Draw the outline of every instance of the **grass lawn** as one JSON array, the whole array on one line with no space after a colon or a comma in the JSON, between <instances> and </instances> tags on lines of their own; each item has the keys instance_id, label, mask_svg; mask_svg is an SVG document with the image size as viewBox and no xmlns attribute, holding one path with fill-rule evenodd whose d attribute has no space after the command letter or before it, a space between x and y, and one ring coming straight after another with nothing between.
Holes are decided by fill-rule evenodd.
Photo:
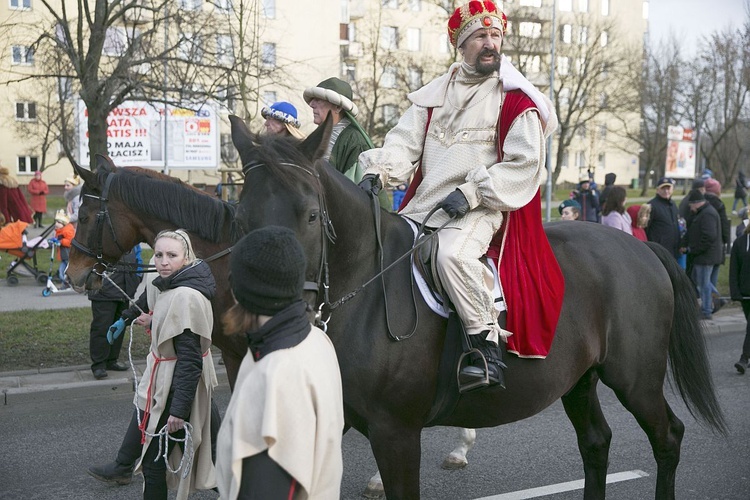
<instances>
[{"instance_id":1,"label":"grass lawn","mask_svg":"<svg viewBox=\"0 0 750 500\"><path fill-rule=\"evenodd\" d=\"M74 308L72 309L23 311L2 313L2 328L0 328L0 371L6 371L90 364L89 349L89 330L91 319L91 308ZM148 352L149 338L141 327L135 327L132 353L135 360L143 360ZM126 336L120 357L121 362L127 360L128 327L125 332Z\"/></svg>"},{"instance_id":2,"label":"grass lawn","mask_svg":"<svg viewBox=\"0 0 750 500\"><path fill-rule=\"evenodd\" d=\"M85 365L90 363L88 342L91 313L90 308L76 308L65 310L30 311L2 313L0 320L0 371L76 365ZM143 332L143 328L135 327L134 331L133 353L134 359L142 360L148 352L149 338ZM44 219L44 225L52 224L53 212L64 205L63 197L48 197L48 213ZM719 290L724 297L728 295L728 261L720 268L719 281ZM40 250L37 255L38 267L46 272L50 262L50 250ZM733 225L732 232L739 221L737 217L731 216L732 194L722 197ZM568 198L569 191L559 190L556 194L556 199L560 200ZM144 249L142 255L145 263L152 256L152 249ZM126 360L128 336L126 338L120 360ZM634 198L640 195L640 190L629 190L628 196ZM675 198L677 203L683 196L680 192ZM53 268L57 269L59 264L55 262ZM558 216L556 208L552 215ZM124 334L129 335L129 328Z\"/></svg>"}]
</instances>

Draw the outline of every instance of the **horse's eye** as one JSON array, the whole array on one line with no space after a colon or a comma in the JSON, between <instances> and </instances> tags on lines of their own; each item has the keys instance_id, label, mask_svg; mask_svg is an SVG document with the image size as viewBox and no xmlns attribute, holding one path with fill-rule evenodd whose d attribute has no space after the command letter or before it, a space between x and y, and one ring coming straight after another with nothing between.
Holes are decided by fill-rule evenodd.
<instances>
[{"instance_id":1,"label":"horse's eye","mask_svg":"<svg viewBox=\"0 0 750 500\"><path fill-rule=\"evenodd\" d=\"M89 218L88 215L80 215L79 213L79 222L83 224L85 224L87 223Z\"/></svg>"},{"instance_id":2,"label":"horse's eye","mask_svg":"<svg viewBox=\"0 0 750 500\"><path fill-rule=\"evenodd\" d=\"M312 212L309 217L309 218L308 222L311 223L315 222L318 218L319 215L318 212Z\"/></svg>"}]
</instances>

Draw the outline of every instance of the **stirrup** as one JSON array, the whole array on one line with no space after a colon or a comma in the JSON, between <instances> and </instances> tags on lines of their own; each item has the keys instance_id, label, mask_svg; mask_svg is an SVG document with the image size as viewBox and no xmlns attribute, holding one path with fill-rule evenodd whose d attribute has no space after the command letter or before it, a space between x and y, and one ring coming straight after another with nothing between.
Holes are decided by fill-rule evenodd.
<instances>
[{"instance_id":1,"label":"stirrup","mask_svg":"<svg viewBox=\"0 0 750 500\"><path fill-rule=\"evenodd\" d=\"M490 386L489 370L487 360L478 348L471 348L469 351L462 353L458 360L456 373L459 393L462 394L477 389ZM472 354L480 357L484 368L477 367L482 373L475 376L467 376L463 373L463 369L473 365L470 357Z\"/></svg>"}]
</instances>

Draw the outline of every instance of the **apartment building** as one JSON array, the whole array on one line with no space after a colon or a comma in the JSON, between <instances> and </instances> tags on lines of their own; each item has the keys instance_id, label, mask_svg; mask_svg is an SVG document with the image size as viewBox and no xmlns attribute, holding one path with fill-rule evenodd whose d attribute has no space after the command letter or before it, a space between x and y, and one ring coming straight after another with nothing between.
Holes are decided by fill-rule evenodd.
<instances>
[{"instance_id":1,"label":"apartment building","mask_svg":"<svg viewBox=\"0 0 750 500\"><path fill-rule=\"evenodd\" d=\"M577 74L588 70L584 60L605 60L610 49L613 59L621 59L623 49L633 54L641 54L648 25L648 2L637 0L508 0L495 2L507 13L509 25L503 51L518 69L543 92L549 93L553 18L555 27L555 90L559 95L561 116L569 115L585 124L575 127L569 144L560 155L561 166L557 182L577 183L580 172L591 170L598 182L603 183L604 175L611 172L617 174L619 184L629 184L639 177L638 146L619 137L622 121L637 124L640 118L637 110L617 111L620 120L600 109L595 113L582 113L576 110L583 104L607 109L608 89L617 94L615 77L598 69L597 83L587 91L596 95L575 95L570 92L583 77ZM382 126L369 128L375 137L392 125L409 104L404 95L442 73L455 58L455 52L449 43L446 31L447 19L458 2L435 0L350 0L348 15L342 28L342 71L350 80L361 100L372 102L377 97L377 106L369 111ZM555 169L560 141L555 137L550 155ZM379 93L376 97L372 91L376 81ZM586 51L579 47L594 46Z\"/></svg>"},{"instance_id":2,"label":"apartment building","mask_svg":"<svg viewBox=\"0 0 750 500\"><path fill-rule=\"evenodd\" d=\"M320 0L313 2L293 0L177 0L172 8L202 12L202 19L225 16L226 30L215 28L210 37L202 37L174 24L167 26L168 38L190 44L192 49L183 51L183 57L229 56L237 62L235 72L243 71L239 61L255 61L263 71L247 71L240 85L252 87L252 99L233 98L240 84L227 82L222 90L210 73L201 74L187 86L195 90L213 89L218 98L211 101L220 120L216 140L220 151L214 168L185 169L171 164L168 173L195 184L217 184L220 168L237 167L236 155L231 144L227 116L232 112L249 116L252 130L262 131L261 106L280 100L291 101L298 109L304 133L313 131L312 114L302 98L303 89L333 75L350 80L360 112L359 119L378 143L408 105L405 95L443 72L456 57L446 34L446 24L456 2L449 0ZM5 146L0 153L0 160L25 184L43 164L47 183L58 186L72 170L58 141L44 141L48 119L43 114L61 95L76 101L79 90L71 79L59 78L50 83L21 77L48 72L39 62L32 47L40 26L54 34L56 27L49 9L37 0L11 0L0 6L3 31L0 35L0 67L5 85L0 86L0 140ZM641 49L647 26L647 2L636 0L512 0L499 3L511 20L504 50L522 72L544 92L549 92L552 18L556 25L556 92L566 94L564 82L581 62L564 55L564 49L595 35L591 27L602 20L614 22L635 52ZM591 169L600 183L605 173L614 172L622 185L638 177L638 150L617 139L618 123L602 113L578 129L562 157L558 182L576 182L580 171ZM123 25L145 30L159 14L144 8L124 18ZM118 42L123 45L123 30L114 27L106 56L116 61ZM607 98L604 90L586 102L601 106ZM144 6L164 6L151 0L138 0ZM76 2L64 0L69 12L75 12ZM556 137L551 157L557 159L558 142ZM143 66L142 72L155 71L159 68ZM239 14L246 16L241 30ZM37 27L36 33L20 27ZM640 120L635 111L629 120ZM604 45L616 45L605 37Z\"/></svg>"},{"instance_id":3,"label":"apartment building","mask_svg":"<svg viewBox=\"0 0 750 500\"><path fill-rule=\"evenodd\" d=\"M235 113L248 117L252 130L263 131L262 107L278 100L290 101L297 107L305 132L314 130L311 111L302 98L303 89L340 73L340 37L341 1L300 2L292 0L180 0L173 2L138 0L140 8L128 10L107 32L103 50L103 81L128 48L134 33L158 29L150 41L155 45L178 47L171 52L169 69L165 69L170 103L184 95L211 94L213 98L204 100L218 115L219 130L211 130L211 138L219 152L214 165L206 168L182 168L178 161L167 162L169 174L198 185L215 185L220 179L219 168L238 167L229 132L228 114ZM80 84L72 78L62 77L42 79L32 77L56 72L47 59L44 63L34 44L42 33L62 38L62 30L49 8L37 0L9 0L0 5L0 55L0 81L0 141L4 146L0 152L0 162L14 173L21 184L27 184L36 170L44 168L44 177L50 186L60 186L72 170L59 141L48 139L53 133L48 114L63 98L73 110L79 109ZM205 68L185 80L174 60L180 58L203 58ZM245 76L219 81L224 76L210 73L211 65L237 65L232 69L235 74L240 72L241 62L246 66ZM71 0L52 2L52 7L59 15L64 1L72 31L76 28L77 3ZM145 73L162 71L161 64L144 63L133 71ZM77 118L73 134L77 137L86 137L86 121ZM92 17L94 9L109 4L106 0L88 1ZM171 23L153 26L164 18L161 10L170 8ZM116 158L116 165L127 166L128 158ZM139 101L144 97L134 92L131 100ZM88 165L88 159L78 157L79 164ZM160 107L157 88L154 109ZM89 33L84 32L84 43L89 44ZM124 122L118 118L111 128Z\"/></svg>"}]
</instances>

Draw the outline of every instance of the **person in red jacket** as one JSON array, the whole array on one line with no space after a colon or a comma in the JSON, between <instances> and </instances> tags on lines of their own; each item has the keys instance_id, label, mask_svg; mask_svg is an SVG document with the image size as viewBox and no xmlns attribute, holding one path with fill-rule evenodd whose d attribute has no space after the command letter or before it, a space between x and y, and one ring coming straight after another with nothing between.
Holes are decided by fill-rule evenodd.
<instances>
[{"instance_id":1,"label":"person in red jacket","mask_svg":"<svg viewBox=\"0 0 750 500\"><path fill-rule=\"evenodd\" d=\"M632 235L643 242L648 240L645 229L648 225L650 217L651 206L648 204L641 205L631 205L626 209L631 218Z\"/></svg>"},{"instance_id":2,"label":"person in red jacket","mask_svg":"<svg viewBox=\"0 0 750 500\"><path fill-rule=\"evenodd\" d=\"M65 289L69 287L66 282L65 272L67 268L71 243L75 235L75 227L70 223L70 219L64 210L57 210L55 217L55 236L48 241L51 244L59 246L58 258L61 262L58 272L58 278L63 285L61 289Z\"/></svg>"},{"instance_id":3,"label":"person in red jacket","mask_svg":"<svg viewBox=\"0 0 750 500\"><path fill-rule=\"evenodd\" d=\"M42 218L47 209L47 204L46 197L49 193L49 189L47 183L43 180L41 171L36 171L34 174L34 178L28 183L27 190L31 196L30 201L31 209L33 210L34 228L40 228L43 226L42 222Z\"/></svg>"}]
</instances>

